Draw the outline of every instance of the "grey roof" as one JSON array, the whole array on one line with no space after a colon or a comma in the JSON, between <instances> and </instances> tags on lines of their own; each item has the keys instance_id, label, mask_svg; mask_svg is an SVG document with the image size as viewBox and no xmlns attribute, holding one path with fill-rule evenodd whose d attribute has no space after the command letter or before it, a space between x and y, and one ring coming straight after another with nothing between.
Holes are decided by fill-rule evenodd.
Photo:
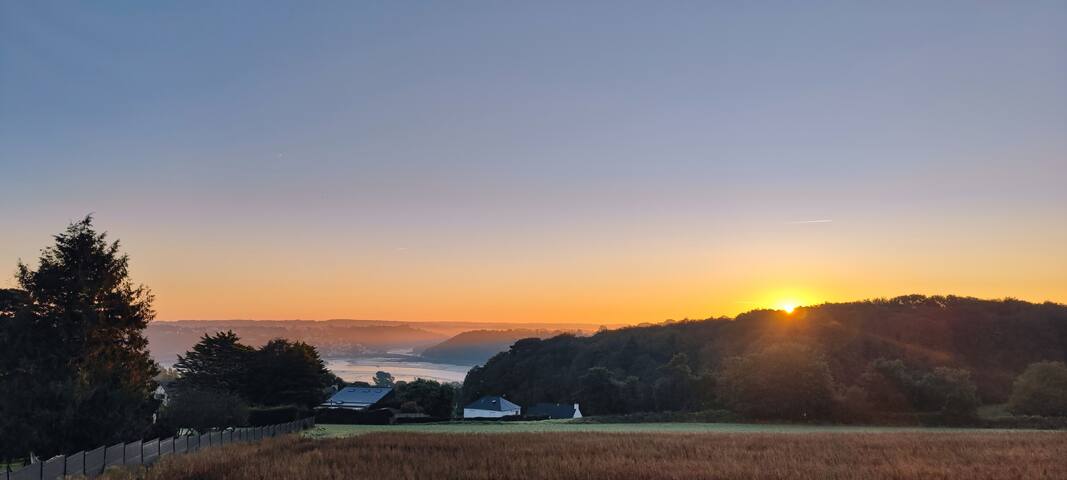
<instances>
[{"instance_id":1,"label":"grey roof","mask_svg":"<svg viewBox=\"0 0 1067 480\"><path fill-rule=\"evenodd\" d=\"M393 388L365 387L345 387L330 397L323 405L332 404L350 406L369 406L375 404L391 392Z\"/></svg>"},{"instance_id":2,"label":"grey roof","mask_svg":"<svg viewBox=\"0 0 1067 480\"><path fill-rule=\"evenodd\" d=\"M526 414L527 416L542 417L548 417L552 419L574 418L575 409L573 404L539 403L528 408Z\"/></svg>"},{"instance_id":3,"label":"grey roof","mask_svg":"<svg viewBox=\"0 0 1067 480\"><path fill-rule=\"evenodd\" d=\"M473 409L493 411L502 411L521 410L520 406L511 402L504 398L499 396L485 396L466 406L465 409Z\"/></svg>"}]
</instances>

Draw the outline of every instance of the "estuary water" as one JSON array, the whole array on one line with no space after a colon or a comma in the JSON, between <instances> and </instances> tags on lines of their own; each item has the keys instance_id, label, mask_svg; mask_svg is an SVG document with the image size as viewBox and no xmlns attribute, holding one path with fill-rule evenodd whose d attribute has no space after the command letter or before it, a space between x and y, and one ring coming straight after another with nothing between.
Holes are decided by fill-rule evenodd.
<instances>
[{"instance_id":1,"label":"estuary water","mask_svg":"<svg viewBox=\"0 0 1067 480\"><path fill-rule=\"evenodd\" d=\"M400 357L365 357L367 358L324 359L328 369L346 381L371 381L377 371L384 371L393 375L396 380L410 381L419 378L444 382L463 382L467 372L472 368L471 366L455 365L420 361L415 357L408 358Z\"/></svg>"}]
</instances>

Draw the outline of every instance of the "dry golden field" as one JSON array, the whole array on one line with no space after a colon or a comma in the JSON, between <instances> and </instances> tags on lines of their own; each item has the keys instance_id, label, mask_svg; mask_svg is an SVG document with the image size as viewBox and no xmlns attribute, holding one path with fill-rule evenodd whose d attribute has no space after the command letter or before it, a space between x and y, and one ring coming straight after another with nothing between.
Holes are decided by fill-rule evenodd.
<instances>
[{"instance_id":1,"label":"dry golden field","mask_svg":"<svg viewBox=\"0 0 1067 480\"><path fill-rule=\"evenodd\" d=\"M168 458L146 472L111 472L110 478L144 478L161 480L299 478L320 479L582 479L914 479L1067 479L1067 433L1055 432L976 433L850 433L770 434L538 433L470 434L376 433L341 439L283 438Z\"/></svg>"}]
</instances>

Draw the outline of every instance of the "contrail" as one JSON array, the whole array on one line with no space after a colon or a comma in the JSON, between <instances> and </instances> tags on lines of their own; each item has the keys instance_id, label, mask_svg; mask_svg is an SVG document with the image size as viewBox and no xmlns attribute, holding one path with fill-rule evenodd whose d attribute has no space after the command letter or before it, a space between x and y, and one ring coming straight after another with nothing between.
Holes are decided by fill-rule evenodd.
<instances>
[{"instance_id":1,"label":"contrail","mask_svg":"<svg viewBox=\"0 0 1067 480\"><path fill-rule=\"evenodd\" d=\"M829 223L831 223L834 221L830 219L820 219L818 220L813 220L793 221L789 221L784 223L788 225L805 224Z\"/></svg>"}]
</instances>

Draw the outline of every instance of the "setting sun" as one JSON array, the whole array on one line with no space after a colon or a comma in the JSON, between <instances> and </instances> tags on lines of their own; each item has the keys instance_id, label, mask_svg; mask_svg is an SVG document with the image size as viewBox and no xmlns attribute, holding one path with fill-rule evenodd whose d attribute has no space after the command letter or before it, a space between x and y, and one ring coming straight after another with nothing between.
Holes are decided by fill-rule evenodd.
<instances>
[{"instance_id":1,"label":"setting sun","mask_svg":"<svg viewBox=\"0 0 1067 480\"><path fill-rule=\"evenodd\" d=\"M833 295L829 295L820 288L805 286L788 286L767 290L754 297L759 308L763 308L783 311L788 314L793 314L798 307L816 305L833 299Z\"/></svg>"}]
</instances>

